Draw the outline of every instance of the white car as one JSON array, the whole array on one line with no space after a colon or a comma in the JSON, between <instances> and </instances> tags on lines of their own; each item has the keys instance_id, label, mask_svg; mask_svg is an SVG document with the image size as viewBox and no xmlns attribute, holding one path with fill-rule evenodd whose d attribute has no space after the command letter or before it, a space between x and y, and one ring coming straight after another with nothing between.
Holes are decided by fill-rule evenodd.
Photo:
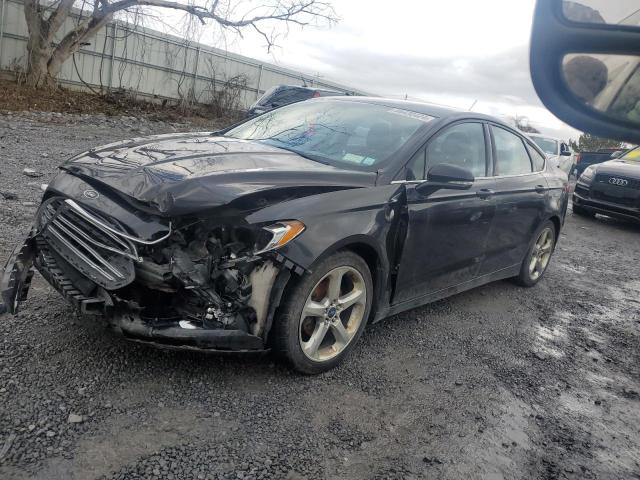
<instances>
[{"instance_id":1,"label":"white car","mask_svg":"<svg viewBox=\"0 0 640 480\"><path fill-rule=\"evenodd\" d=\"M545 153L549 159L557 163L558 168L559 168L569 175L569 174L574 163L574 153L567 143L559 139L537 134L528 134L529 138L535 142Z\"/></svg>"}]
</instances>

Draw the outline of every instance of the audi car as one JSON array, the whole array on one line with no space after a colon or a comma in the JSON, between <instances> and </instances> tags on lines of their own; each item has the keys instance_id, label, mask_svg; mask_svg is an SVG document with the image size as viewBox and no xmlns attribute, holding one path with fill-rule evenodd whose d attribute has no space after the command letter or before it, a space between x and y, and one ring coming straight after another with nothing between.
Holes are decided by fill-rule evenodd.
<instances>
[{"instance_id":1,"label":"audi car","mask_svg":"<svg viewBox=\"0 0 640 480\"><path fill-rule=\"evenodd\" d=\"M15 314L27 295L34 268L83 314L103 317L127 339L167 348L244 352L273 351L285 357L298 371L312 375L334 367L350 353L367 323L497 280L512 278L525 287L537 284L547 269L566 216L568 183L555 173L540 148L516 130L492 117L397 100L356 97L327 97L285 106L219 132L183 133L138 138L91 149L68 160L47 187L27 239L16 247L3 270L0 285L5 309Z\"/></svg>"},{"instance_id":2,"label":"audi car","mask_svg":"<svg viewBox=\"0 0 640 480\"><path fill-rule=\"evenodd\" d=\"M640 148L636 147L618 158L587 167L577 181L572 199L573 211L577 215L593 217L597 213L618 218L634 221L640 221Z\"/></svg>"}]
</instances>

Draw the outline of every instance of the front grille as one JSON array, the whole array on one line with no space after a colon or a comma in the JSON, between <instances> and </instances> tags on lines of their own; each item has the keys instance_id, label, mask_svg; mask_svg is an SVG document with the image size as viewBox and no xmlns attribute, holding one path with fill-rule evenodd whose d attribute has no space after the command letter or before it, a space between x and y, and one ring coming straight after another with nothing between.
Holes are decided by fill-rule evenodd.
<instances>
[{"instance_id":1,"label":"front grille","mask_svg":"<svg viewBox=\"0 0 640 480\"><path fill-rule=\"evenodd\" d=\"M632 207L637 206L638 202L638 198L634 197L625 197L610 195L606 191L596 190L592 190L591 196L593 199L600 200L616 204L621 205Z\"/></svg>"},{"instance_id":2,"label":"front grille","mask_svg":"<svg viewBox=\"0 0 640 480\"><path fill-rule=\"evenodd\" d=\"M137 260L138 256L135 246L129 240L120 237L107 229L105 225L116 231L122 230L122 227L93 213L92 217L100 222L93 221L74 210L70 204L60 197L55 197L44 202L40 208L38 224L40 233L50 246L54 250L83 275L102 287L110 290L122 287L133 281L134 275L133 259Z\"/></svg>"},{"instance_id":3,"label":"front grille","mask_svg":"<svg viewBox=\"0 0 640 480\"><path fill-rule=\"evenodd\" d=\"M640 190L640 180L627 177L623 176L619 176L607 174L597 174L595 179L595 183L610 185L610 179L619 179L626 180L628 183L624 186L618 186L621 188Z\"/></svg>"}]
</instances>

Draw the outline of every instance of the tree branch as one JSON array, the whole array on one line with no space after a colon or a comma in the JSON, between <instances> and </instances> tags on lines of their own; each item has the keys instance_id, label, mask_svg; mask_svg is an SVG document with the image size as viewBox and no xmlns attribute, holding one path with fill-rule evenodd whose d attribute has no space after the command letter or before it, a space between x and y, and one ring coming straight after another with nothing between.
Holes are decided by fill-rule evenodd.
<instances>
[{"instance_id":1,"label":"tree branch","mask_svg":"<svg viewBox=\"0 0 640 480\"><path fill-rule=\"evenodd\" d=\"M76 27L66 33L57 46L53 47L53 40L57 32L63 28L65 21L70 16L75 0L56 0L44 8L39 4L40 0L24 0L24 11L29 33L28 47L29 57L28 75L33 74L31 80L34 85L40 85L40 77L47 76L50 81L58 74L64 62L80 49L81 45L94 36L119 12L133 11L142 17L150 15L149 12L140 11L140 7L164 8L183 11L196 18L203 24L210 19L224 29L229 29L241 34L244 27L251 27L267 41L268 50L274 45L277 34L276 30L269 27L269 21L282 22L286 24L295 24L303 27L322 19L331 23L338 21L330 4L321 0L261 0L261 4L254 8L244 9L244 13L237 12L239 6L247 4L236 0L83 0L82 7L83 12ZM196 5L191 2L200 2L202 6Z\"/></svg>"},{"instance_id":2,"label":"tree branch","mask_svg":"<svg viewBox=\"0 0 640 480\"><path fill-rule=\"evenodd\" d=\"M278 1L268 13L248 17L244 16L238 19L231 19L222 14L217 13L217 8L220 0L214 0L210 9L198 6L167 0L120 0L114 3L106 5L100 10L105 13L112 13L136 6L148 6L181 10L196 16L204 24L206 19L211 19L223 26L235 29L253 25L268 20L283 21L305 26L311 22L297 18L306 15L312 18L322 18L333 24L337 19L330 4L313 0L295 0L291 2Z\"/></svg>"},{"instance_id":3,"label":"tree branch","mask_svg":"<svg viewBox=\"0 0 640 480\"><path fill-rule=\"evenodd\" d=\"M121 0L102 8L103 13L110 14L136 6L146 6L166 8L185 11L199 18L202 23L205 23L204 18L212 19L216 18L206 8L164 0Z\"/></svg>"},{"instance_id":4,"label":"tree branch","mask_svg":"<svg viewBox=\"0 0 640 480\"><path fill-rule=\"evenodd\" d=\"M74 3L74 0L61 0L57 8L49 17L45 22L47 39L50 42L55 34L62 25L69 15Z\"/></svg>"},{"instance_id":5,"label":"tree branch","mask_svg":"<svg viewBox=\"0 0 640 480\"><path fill-rule=\"evenodd\" d=\"M40 15L40 8L38 0L25 0L24 5L25 19L29 33L30 39L31 42L35 37L40 37L42 33L43 27L43 21Z\"/></svg>"}]
</instances>

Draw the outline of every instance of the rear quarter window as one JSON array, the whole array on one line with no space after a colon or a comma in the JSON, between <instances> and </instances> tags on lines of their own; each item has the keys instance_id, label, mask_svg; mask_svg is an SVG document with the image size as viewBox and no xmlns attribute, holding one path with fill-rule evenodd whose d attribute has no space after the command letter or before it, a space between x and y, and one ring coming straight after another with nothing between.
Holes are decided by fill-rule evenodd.
<instances>
[{"instance_id":1,"label":"rear quarter window","mask_svg":"<svg viewBox=\"0 0 640 480\"><path fill-rule=\"evenodd\" d=\"M533 163L533 171L540 171L544 169L545 161L545 157L540 153L532 146L528 144L527 146Z\"/></svg>"}]
</instances>

